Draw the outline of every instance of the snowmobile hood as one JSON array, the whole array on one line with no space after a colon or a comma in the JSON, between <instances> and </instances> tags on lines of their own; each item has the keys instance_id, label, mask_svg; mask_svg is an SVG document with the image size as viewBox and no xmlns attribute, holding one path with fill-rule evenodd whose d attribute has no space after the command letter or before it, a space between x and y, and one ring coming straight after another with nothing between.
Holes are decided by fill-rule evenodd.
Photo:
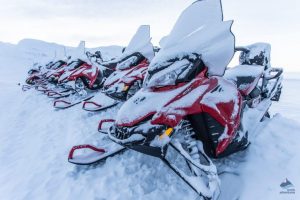
<instances>
[{"instance_id":1,"label":"snowmobile hood","mask_svg":"<svg viewBox=\"0 0 300 200\"><path fill-rule=\"evenodd\" d=\"M234 54L235 38L231 31L232 21L223 21L222 7L220 0L203 0L201 1L197 1L187 8L183 12L175 24L170 34L164 38L160 43L162 47L149 66L149 70L159 70L165 62L171 59L181 57L195 53L200 55L204 63L208 68L209 75L223 76L226 67L232 58Z\"/></svg>"},{"instance_id":2,"label":"snowmobile hood","mask_svg":"<svg viewBox=\"0 0 300 200\"><path fill-rule=\"evenodd\" d=\"M116 120L116 124L120 126L133 126L139 123L148 117L155 114L159 110L179 93L183 91L187 86L181 87L174 90L171 90L159 92L155 92L150 89L146 88L141 89L132 97L125 102L122 106L118 112Z\"/></svg>"},{"instance_id":3,"label":"snowmobile hood","mask_svg":"<svg viewBox=\"0 0 300 200\"><path fill-rule=\"evenodd\" d=\"M166 109L173 110L175 112L182 112L175 109L179 108L188 107L193 103L208 89L208 85L204 82L206 78L199 76L192 81L181 86L177 87L173 89L163 90L159 91L148 88L143 88L139 90L136 94L125 102L122 106L118 112L116 120L116 124L120 126L132 126L136 125L149 117L153 115L152 121L162 112L166 112ZM180 100L182 97L187 95L189 96L188 101L185 102ZM193 88L193 85L199 85L199 81L203 82L202 85L197 87L198 88ZM171 102L172 106L169 105Z\"/></svg>"}]
</instances>

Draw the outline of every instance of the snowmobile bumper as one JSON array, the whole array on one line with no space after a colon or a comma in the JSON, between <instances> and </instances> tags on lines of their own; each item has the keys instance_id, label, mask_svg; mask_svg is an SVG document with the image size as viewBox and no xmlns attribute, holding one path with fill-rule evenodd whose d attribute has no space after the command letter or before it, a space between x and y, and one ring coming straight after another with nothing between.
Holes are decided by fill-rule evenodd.
<instances>
[{"instance_id":1,"label":"snowmobile bumper","mask_svg":"<svg viewBox=\"0 0 300 200\"><path fill-rule=\"evenodd\" d=\"M152 125L149 123L145 123L148 125L141 124L141 126L129 127L112 127L108 132L110 139L119 144L125 147L136 151L141 153L160 158L163 158L166 152L168 145L164 145L170 141L168 136L163 137L166 131L170 129L163 125ZM144 127L149 127L145 130Z\"/></svg>"},{"instance_id":2,"label":"snowmobile bumper","mask_svg":"<svg viewBox=\"0 0 300 200\"><path fill-rule=\"evenodd\" d=\"M115 99L117 101L125 101L126 99L126 94L128 94L124 91L120 91L122 92L110 92L108 93L107 91L106 95L113 99Z\"/></svg>"}]
</instances>

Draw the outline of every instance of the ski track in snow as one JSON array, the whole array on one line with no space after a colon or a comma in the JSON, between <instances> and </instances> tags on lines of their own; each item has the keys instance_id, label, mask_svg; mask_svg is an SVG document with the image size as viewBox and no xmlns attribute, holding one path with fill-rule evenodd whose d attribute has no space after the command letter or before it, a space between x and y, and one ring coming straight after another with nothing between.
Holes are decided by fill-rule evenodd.
<instances>
[{"instance_id":1,"label":"ski track in snow","mask_svg":"<svg viewBox=\"0 0 300 200\"><path fill-rule=\"evenodd\" d=\"M100 146L106 142L105 137L97 132L97 126L100 119L113 117L117 113L117 108L113 108L101 113L92 114L82 110L80 105L64 110L55 110L52 106L52 101L45 96L34 90L23 92L17 83L23 83L27 69L24 65L29 65L23 59L18 62L16 60L11 67L7 68L9 61L3 63L0 67L4 74L0 80L0 163L0 199L95 199L100 200L109 199L198 199L194 192L161 162L155 158L132 151L127 151L120 155L108 159L104 162L94 166L75 166L67 162L67 158L69 151L73 145L88 143ZM237 178L223 180L221 199L231 199L233 192L241 195L239 199L300 199L299 193L300 187L300 157L299 153L300 129L299 119L300 105L294 98L297 94L296 90L300 85L300 79L285 80L282 99L279 104L275 103L271 113L281 113L263 122L257 130L255 139L245 152L241 152L219 161L223 169L232 171L237 174ZM287 177L295 186L296 194L280 194L281 189L279 185Z\"/></svg>"}]
</instances>

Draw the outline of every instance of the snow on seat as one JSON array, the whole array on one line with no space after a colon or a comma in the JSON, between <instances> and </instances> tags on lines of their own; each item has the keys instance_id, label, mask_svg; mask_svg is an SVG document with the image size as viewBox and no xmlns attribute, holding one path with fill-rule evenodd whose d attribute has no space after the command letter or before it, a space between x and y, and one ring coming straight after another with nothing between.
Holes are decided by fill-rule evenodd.
<instances>
[{"instance_id":1,"label":"snow on seat","mask_svg":"<svg viewBox=\"0 0 300 200\"><path fill-rule=\"evenodd\" d=\"M238 65L238 66L231 68L230 68L225 71L224 78L226 79L234 82L241 93L246 96L254 89L258 82L264 70L264 66L258 65Z\"/></svg>"}]
</instances>

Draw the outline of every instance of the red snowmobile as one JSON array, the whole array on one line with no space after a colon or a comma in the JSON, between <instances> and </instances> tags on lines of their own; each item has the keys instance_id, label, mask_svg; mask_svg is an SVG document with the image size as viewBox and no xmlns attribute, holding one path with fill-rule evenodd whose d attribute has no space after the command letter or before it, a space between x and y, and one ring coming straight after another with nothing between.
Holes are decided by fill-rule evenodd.
<instances>
[{"instance_id":1,"label":"red snowmobile","mask_svg":"<svg viewBox=\"0 0 300 200\"><path fill-rule=\"evenodd\" d=\"M104 149L89 145L74 146L69 155L69 162L77 164L88 164L97 162L122 151L126 148L159 158L197 193L205 199L217 199L220 194L218 172L211 158L221 158L247 148L249 144L248 136L253 134L257 126L264 118L269 116L268 111L272 101L279 101L281 91L282 69L270 67L270 45L261 43L242 48L234 48L235 39L231 31L232 21L223 21L221 2L217 0L209 1L196 1L182 13L170 34L164 40L160 51L151 63L142 89L124 103L118 112L116 120L102 120L99 125L100 131L104 123L114 123L111 127L103 131L107 131L110 139L121 146ZM240 58L240 65L226 69L236 50L241 51ZM80 149L90 149L94 153L83 155L74 154ZM182 166L186 163L187 167Z\"/></svg>"},{"instance_id":2,"label":"red snowmobile","mask_svg":"<svg viewBox=\"0 0 300 200\"><path fill-rule=\"evenodd\" d=\"M87 101L83 103L83 109L89 111L99 111L116 105L121 102L124 102L132 96L141 88L148 66L154 55L154 50L153 46L151 42L150 33L150 27L146 25L141 25L131 40L129 44L117 61L116 70L104 81L102 93L98 94L93 101Z\"/></svg>"},{"instance_id":3,"label":"red snowmobile","mask_svg":"<svg viewBox=\"0 0 300 200\"><path fill-rule=\"evenodd\" d=\"M94 63L89 62L78 59L76 62L76 67L70 70L66 70L58 79L58 85L63 86L61 91L52 91L48 92L48 96L54 98L60 98L67 97L73 95L68 99L59 99L54 102L54 107L60 109L68 108L77 104L81 103L82 101L91 99L93 97L93 93L97 91L103 87L103 83L106 77L108 77L115 69L115 64L111 63L105 66Z\"/></svg>"},{"instance_id":4,"label":"red snowmobile","mask_svg":"<svg viewBox=\"0 0 300 200\"><path fill-rule=\"evenodd\" d=\"M33 86L37 87L38 86L46 85L48 81L47 80L47 75L51 70L55 70L61 67L66 65L66 62L62 60L59 60L55 62L52 61L48 63L44 66L37 63L35 63L33 67L28 72L29 77L27 78L25 82L29 85L26 86L26 85L23 86L23 90L25 90L30 88Z\"/></svg>"},{"instance_id":5,"label":"red snowmobile","mask_svg":"<svg viewBox=\"0 0 300 200\"><path fill-rule=\"evenodd\" d=\"M101 103L93 101L85 101L83 104L83 109L87 111L99 111L117 105L120 101L125 101L135 94L141 87L149 64L149 60L139 53L135 53L125 58L125 61L132 58L136 58L135 62L131 63L126 69L118 70L114 72L108 77L104 83L102 92L103 94L98 95L98 98Z\"/></svg>"}]
</instances>

